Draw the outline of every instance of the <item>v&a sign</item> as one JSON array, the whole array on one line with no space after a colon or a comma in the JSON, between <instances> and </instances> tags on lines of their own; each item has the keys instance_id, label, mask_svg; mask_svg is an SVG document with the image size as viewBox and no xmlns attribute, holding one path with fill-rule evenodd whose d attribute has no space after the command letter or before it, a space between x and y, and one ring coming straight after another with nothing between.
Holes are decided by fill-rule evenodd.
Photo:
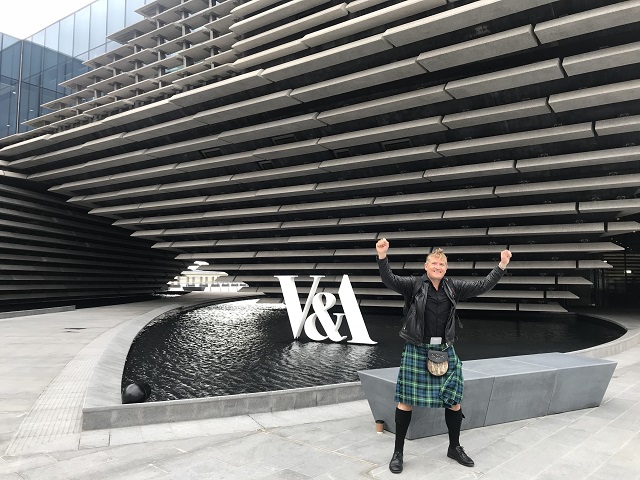
<instances>
[{"instance_id":1,"label":"v&a sign","mask_svg":"<svg viewBox=\"0 0 640 480\"><path fill-rule=\"evenodd\" d=\"M335 313L336 319L334 324L329 311L336 303L336 297L331 293L324 292L316 293L320 280L325 276L311 276L313 282L303 310L301 306L295 282L296 275L291 276L275 276L279 280L288 314L294 338L299 338L303 328L308 338L315 341L321 341L329 339L335 342L341 342L348 337L340 335L339 331L343 318L346 318L352 337L349 343L366 344L377 344L370 338L349 279L347 275L343 275L338 292L344 313ZM321 334L317 328L318 320L326 334ZM314 313L308 315L312 305Z\"/></svg>"}]
</instances>

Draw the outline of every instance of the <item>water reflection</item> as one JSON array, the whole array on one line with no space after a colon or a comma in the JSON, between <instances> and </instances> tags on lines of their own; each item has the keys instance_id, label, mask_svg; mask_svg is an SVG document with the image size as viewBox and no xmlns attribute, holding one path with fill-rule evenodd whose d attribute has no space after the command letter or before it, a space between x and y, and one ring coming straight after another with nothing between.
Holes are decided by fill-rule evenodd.
<instances>
[{"instance_id":1,"label":"water reflection","mask_svg":"<svg viewBox=\"0 0 640 480\"><path fill-rule=\"evenodd\" d=\"M366 315L367 327L372 339L380 343L374 346L326 342L322 343L294 340L285 307L281 305L257 304L253 301L242 301L203 308L153 322L144 329L132 344L123 377L123 385L142 380L153 386L150 401L192 398L274 390L357 381L357 370L398 366L403 342L398 336L400 317ZM580 321L571 317L560 320L541 319L528 321L466 319L456 349L463 360L553 351L570 351L606 342L619 337L622 332L605 324ZM344 335L350 335L345 323L340 331Z\"/></svg>"}]
</instances>

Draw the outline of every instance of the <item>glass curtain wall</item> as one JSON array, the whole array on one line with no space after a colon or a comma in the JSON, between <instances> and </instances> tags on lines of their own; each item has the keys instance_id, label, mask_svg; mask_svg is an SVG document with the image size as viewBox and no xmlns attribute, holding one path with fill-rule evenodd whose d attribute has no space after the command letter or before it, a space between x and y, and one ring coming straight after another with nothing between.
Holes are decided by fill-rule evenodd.
<instances>
[{"instance_id":1,"label":"glass curtain wall","mask_svg":"<svg viewBox=\"0 0 640 480\"><path fill-rule=\"evenodd\" d=\"M0 33L0 138L15 133L17 128L17 117L19 98L20 60L21 56L22 42L16 38Z\"/></svg>"},{"instance_id":2,"label":"glass curtain wall","mask_svg":"<svg viewBox=\"0 0 640 480\"><path fill-rule=\"evenodd\" d=\"M117 42L107 41L107 36L127 26L137 22L143 18L134 11L152 0L97 0L63 19L36 33L23 41L1 34L0 67L0 137L26 131L31 128L21 123L50 112L41 105L72 93L70 89L58 86L60 83L79 75L89 70L82 62L101 55L118 46Z\"/></svg>"}]
</instances>

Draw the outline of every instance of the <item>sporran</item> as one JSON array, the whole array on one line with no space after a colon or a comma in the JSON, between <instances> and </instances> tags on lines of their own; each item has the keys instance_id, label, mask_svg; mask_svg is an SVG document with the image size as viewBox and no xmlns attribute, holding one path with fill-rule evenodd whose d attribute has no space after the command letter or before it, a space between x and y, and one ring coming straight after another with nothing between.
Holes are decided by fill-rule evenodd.
<instances>
[{"instance_id":1,"label":"sporran","mask_svg":"<svg viewBox=\"0 0 640 480\"><path fill-rule=\"evenodd\" d=\"M427 354L427 368L430 373L435 376L441 376L445 374L448 370L448 351L429 350Z\"/></svg>"}]
</instances>

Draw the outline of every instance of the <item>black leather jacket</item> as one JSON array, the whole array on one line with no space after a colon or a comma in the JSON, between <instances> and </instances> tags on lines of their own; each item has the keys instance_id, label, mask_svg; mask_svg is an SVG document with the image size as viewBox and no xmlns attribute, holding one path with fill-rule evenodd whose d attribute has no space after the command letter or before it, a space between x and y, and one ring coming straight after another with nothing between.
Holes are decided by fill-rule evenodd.
<instances>
[{"instance_id":1,"label":"black leather jacket","mask_svg":"<svg viewBox=\"0 0 640 480\"><path fill-rule=\"evenodd\" d=\"M404 317L400 335L406 341L415 344L422 344L425 326L424 319L427 297L426 274L421 277L411 276L396 276L390 269L387 256L384 260L377 259L381 278L384 284L389 288L403 295L405 304L403 310ZM445 330L445 342L452 345L456 338L455 334L456 306L458 302L484 293L492 289L502 277L505 272L497 265L485 278L472 282L444 277L440 283L452 304Z\"/></svg>"}]
</instances>

